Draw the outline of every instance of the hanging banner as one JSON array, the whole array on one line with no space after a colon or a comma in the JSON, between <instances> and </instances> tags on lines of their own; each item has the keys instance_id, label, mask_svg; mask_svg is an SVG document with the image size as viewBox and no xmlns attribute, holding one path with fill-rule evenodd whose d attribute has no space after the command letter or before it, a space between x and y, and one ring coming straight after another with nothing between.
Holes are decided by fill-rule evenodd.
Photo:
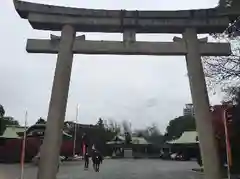
<instances>
[{"instance_id":1,"label":"hanging banner","mask_svg":"<svg viewBox=\"0 0 240 179\"><path fill-rule=\"evenodd\" d=\"M83 157L85 155L86 151L86 146L84 142L83 143L83 147L82 149L83 153Z\"/></svg>"}]
</instances>

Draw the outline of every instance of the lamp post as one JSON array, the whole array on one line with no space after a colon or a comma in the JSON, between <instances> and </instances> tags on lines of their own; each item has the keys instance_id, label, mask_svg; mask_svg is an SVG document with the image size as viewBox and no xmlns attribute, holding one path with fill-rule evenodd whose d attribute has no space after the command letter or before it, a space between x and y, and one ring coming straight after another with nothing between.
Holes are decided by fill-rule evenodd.
<instances>
[{"instance_id":1,"label":"lamp post","mask_svg":"<svg viewBox=\"0 0 240 179\"><path fill-rule=\"evenodd\" d=\"M229 133L228 124L231 123L232 118L232 114L230 110L231 110L231 106L228 106L223 112L223 120L225 136L225 140L226 150L227 158L228 174L228 179L231 179L231 175L232 159L231 146L229 137Z\"/></svg>"},{"instance_id":2,"label":"lamp post","mask_svg":"<svg viewBox=\"0 0 240 179\"><path fill-rule=\"evenodd\" d=\"M78 119L79 105L77 105L76 110L76 116L74 128L74 137L73 150L73 158L75 156L76 146L76 138L77 124Z\"/></svg>"},{"instance_id":3,"label":"lamp post","mask_svg":"<svg viewBox=\"0 0 240 179\"><path fill-rule=\"evenodd\" d=\"M20 179L24 179L24 172L25 158L25 154L26 140L26 136L27 124L28 112L26 109L25 116L25 120L24 129L24 133L22 145L21 160L21 175Z\"/></svg>"}]
</instances>

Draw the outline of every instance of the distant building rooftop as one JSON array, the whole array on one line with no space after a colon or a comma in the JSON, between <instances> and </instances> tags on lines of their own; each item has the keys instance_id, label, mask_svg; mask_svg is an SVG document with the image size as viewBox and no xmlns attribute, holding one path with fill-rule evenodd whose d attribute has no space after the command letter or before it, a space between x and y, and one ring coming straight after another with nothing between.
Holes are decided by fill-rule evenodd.
<instances>
[{"instance_id":1,"label":"distant building rooftop","mask_svg":"<svg viewBox=\"0 0 240 179\"><path fill-rule=\"evenodd\" d=\"M166 143L173 144L190 144L199 143L198 140L198 133L195 131L187 131L183 133L178 139L171 141L170 141Z\"/></svg>"},{"instance_id":2,"label":"distant building rooftop","mask_svg":"<svg viewBox=\"0 0 240 179\"><path fill-rule=\"evenodd\" d=\"M4 132L0 138L10 138L8 139L13 138L22 138L17 134L20 133L24 132L25 128L20 126L7 126Z\"/></svg>"},{"instance_id":3,"label":"distant building rooftop","mask_svg":"<svg viewBox=\"0 0 240 179\"><path fill-rule=\"evenodd\" d=\"M88 124L81 124L77 123L77 128L96 128L96 125ZM74 128L74 127L76 123L72 121L66 121L65 124L67 126L70 128Z\"/></svg>"},{"instance_id":4,"label":"distant building rooftop","mask_svg":"<svg viewBox=\"0 0 240 179\"><path fill-rule=\"evenodd\" d=\"M150 143L142 137L132 137L132 139L131 143L133 144L148 145L152 143ZM123 144L125 141L125 137L120 135L116 136L115 136L112 141L107 142L107 144Z\"/></svg>"}]
</instances>

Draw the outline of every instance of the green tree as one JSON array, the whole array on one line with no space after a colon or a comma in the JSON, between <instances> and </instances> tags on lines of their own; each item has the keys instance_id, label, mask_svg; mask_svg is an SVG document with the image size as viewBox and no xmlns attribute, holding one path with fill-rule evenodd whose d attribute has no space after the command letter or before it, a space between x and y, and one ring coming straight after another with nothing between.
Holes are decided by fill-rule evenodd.
<instances>
[{"instance_id":1,"label":"green tree","mask_svg":"<svg viewBox=\"0 0 240 179\"><path fill-rule=\"evenodd\" d=\"M229 7L238 8L236 7L240 5L239 0L219 0L218 4L220 8L221 7L224 8Z\"/></svg>"},{"instance_id":2,"label":"green tree","mask_svg":"<svg viewBox=\"0 0 240 179\"><path fill-rule=\"evenodd\" d=\"M153 124L150 126L149 126L144 129L137 130L134 132L135 136L140 137L142 137L146 139L147 141L156 145L161 145L163 143L163 139L164 139L162 134L158 128L157 125Z\"/></svg>"},{"instance_id":3,"label":"green tree","mask_svg":"<svg viewBox=\"0 0 240 179\"><path fill-rule=\"evenodd\" d=\"M41 117L37 120L36 124L46 124L46 121L42 118Z\"/></svg>"},{"instance_id":4,"label":"green tree","mask_svg":"<svg viewBox=\"0 0 240 179\"><path fill-rule=\"evenodd\" d=\"M112 120L107 124L100 128L99 125L98 125L100 120L98 118L98 122L97 120L96 125L90 125L92 124L86 125L88 124L82 124L76 123L72 121L66 121L64 124L64 131L65 131L71 135L74 136L75 130L75 123L76 125L76 131L77 151L81 150L82 140L83 133L84 134L86 134L88 138L88 142L90 147L94 144L94 145L101 153L105 155L108 151L108 146L106 143L111 140L118 134L119 128L118 124L114 121ZM102 122L104 121L100 122L100 127L101 126Z\"/></svg>"},{"instance_id":5,"label":"green tree","mask_svg":"<svg viewBox=\"0 0 240 179\"><path fill-rule=\"evenodd\" d=\"M0 135L2 135L5 130L7 126L19 126L19 122L12 117L7 116L3 116L5 117L0 118Z\"/></svg>"},{"instance_id":6,"label":"green tree","mask_svg":"<svg viewBox=\"0 0 240 179\"><path fill-rule=\"evenodd\" d=\"M146 140L154 144L159 144L159 145L163 143L163 136L159 129L158 128L156 124L151 125L153 126L148 127L148 137L147 135Z\"/></svg>"},{"instance_id":7,"label":"green tree","mask_svg":"<svg viewBox=\"0 0 240 179\"><path fill-rule=\"evenodd\" d=\"M9 116L3 116L5 115L5 111L3 106L1 104L0 106L0 135L2 135L8 125L12 125L19 126L19 125L18 121L14 120L14 118Z\"/></svg>"},{"instance_id":8,"label":"green tree","mask_svg":"<svg viewBox=\"0 0 240 179\"><path fill-rule=\"evenodd\" d=\"M132 137L130 133L128 132L126 132L124 133L125 137L125 142L126 144L130 144L132 140Z\"/></svg>"},{"instance_id":9,"label":"green tree","mask_svg":"<svg viewBox=\"0 0 240 179\"><path fill-rule=\"evenodd\" d=\"M104 123L102 119L100 117L97 123L97 125L98 127L103 129L104 127Z\"/></svg>"},{"instance_id":10,"label":"green tree","mask_svg":"<svg viewBox=\"0 0 240 179\"><path fill-rule=\"evenodd\" d=\"M136 130L134 131L134 135L138 137L144 137L145 138L149 136L148 128L146 129L142 129Z\"/></svg>"},{"instance_id":11,"label":"green tree","mask_svg":"<svg viewBox=\"0 0 240 179\"><path fill-rule=\"evenodd\" d=\"M170 121L166 129L166 132L164 136L165 136L165 140L173 140L179 138L182 134L183 132L188 131L192 131L196 130L195 120L194 117L190 116L180 116Z\"/></svg>"},{"instance_id":12,"label":"green tree","mask_svg":"<svg viewBox=\"0 0 240 179\"><path fill-rule=\"evenodd\" d=\"M114 120L109 119L106 124L107 131L108 130L112 132L116 133L116 135L120 134L121 130L121 128L119 124Z\"/></svg>"},{"instance_id":13,"label":"green tree","mask_svg":"<svg viewBox=\"0 0 240 179\"><path fill-rule=\"evenodd\" d=\"M5 120L7 125L19 126L19 122L12 117L10 116L4 116L3 119Z\"/></svg>"},{"instance_id":14,"label":"green tree","mask_svg":"<svg viewBox=\"0 0 240 179\"><path fill-rule=\"evenodd\" d=\"M230 5L230 0L219 0L218 4L220 8L221 7L224 8Z\"/></svg>"},{"instance_id":15,"label":"green tree","mask_svg":"<svg viewBox=\"0 0 240 179\"><path fill-rule=\"evenodd\" d=\"M4 116L5 112L4 108L0 103L0 118L2 118Z\"/></svg>"},{"instance_id":16,"label":"green tree","mask_svg":"<svg viewBox=\"0 0 240 179\"><path fill-rule=\"evenodd\" d=\"M131 137L132 132L131 129L131 125L128 121L124 120L122 123L124 133L125 137L125 142L126 144L130 144L132 140L132 135Z\"/></svg>"}]
</instances>

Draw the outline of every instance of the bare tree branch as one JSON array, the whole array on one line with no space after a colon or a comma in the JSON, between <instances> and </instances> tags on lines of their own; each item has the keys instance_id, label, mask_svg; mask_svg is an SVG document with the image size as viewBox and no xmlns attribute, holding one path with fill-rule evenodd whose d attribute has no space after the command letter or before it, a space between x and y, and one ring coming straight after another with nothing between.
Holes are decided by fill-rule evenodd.
<instances>
[{"instance_id":1,"label":"bare tree branch","mask_svg":"<svg viewBox=\"0 0 240 179\"><path fill-rule=\"evenodd\" d=\"M216 41L221 42L223 41L231 43L232 50L232 54L230 56L226 57L203 57L203 64L206 77L207 84L209 89L212 90L217 88L218 87L224 91L230 87L231 86L239 86L240 78L240 38L238 37L233 38L229 38L224 34L214 34L213 37L214 37Z\"/></svg>"}]
</instances>

